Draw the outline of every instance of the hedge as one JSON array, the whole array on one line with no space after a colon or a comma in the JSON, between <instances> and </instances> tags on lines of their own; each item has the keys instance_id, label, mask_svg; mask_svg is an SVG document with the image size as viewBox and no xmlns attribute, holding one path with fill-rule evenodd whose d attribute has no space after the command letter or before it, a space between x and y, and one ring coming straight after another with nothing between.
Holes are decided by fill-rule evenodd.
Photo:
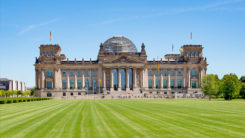
<instances>
[{"instance_id":1,"label":"hedge","mask_svg":"<svg viewBox=\"0 0 245 138\"><path fill-rule=\"evenodd\" d=\"M0 104L3 104L10 103L8 104L12 103L27 102L38 101L45 100L49 100L53 98L39 97L19 97L17 98L0 98Z\"/></svg>"}]
</instances>

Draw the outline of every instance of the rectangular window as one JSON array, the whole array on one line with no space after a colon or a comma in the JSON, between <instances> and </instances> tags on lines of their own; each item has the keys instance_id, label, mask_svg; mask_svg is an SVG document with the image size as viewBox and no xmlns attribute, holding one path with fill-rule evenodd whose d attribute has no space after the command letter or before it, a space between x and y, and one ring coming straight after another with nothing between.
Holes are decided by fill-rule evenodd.
<instances>
[{"instance_id":1,"label":"rectangular window","mask_svg":"<svg viewBox=\"0 0 245 138\"><path fill-rule=\"evenodd\" d=\"M178 76L182 76L182 72L178 72Z\"/></svg>"},{"instance_id":2,"label":"rectangular window","mask_svg":"<svg viewBox=\"0 0 245 138\"><path fill-rule=\"evenodd\" d=\"M52 81L47 81L47 89L52 89Z\"/></svg>"},{"instance_id":3,"label":"rectangular window","mask_svg":"<svg viewBox=\"0 0 245 138\"><path fill-rule=\"evenodd\" d=\"M167 72L163 72L163 76L167 76Z\"/></svg>"},{"instance_id":4,"label":"rectangular window","mask_svg":"<svg viewBox=\"0 0 245 138\"><path fill-rule=\"evenodd\" d=\"M81 72L77 72L77 76L80 77L81 77Z\"/></svg>"},{"instance_id":5,"label":"rectangular window","mask_svg":"<svg viewBox=\"0 0 245 138\"><path fill-rule=\"evenodd\" d=\"M53 51L53 56L55 56L55 51Z\"/></svg>"},{"instance_id":6,"label":"rectangular window","mask_svg":"<svg viewBox=\"0 0 245 138\"><path fill-rule=\"evenodd\" d=\"M70 80L70 89L74 89L75 88L74 85L74 80Z\"/></svg>"},{"instance_id":7,"label":"rectangular window","mask_svg":"<svg viewBox=\"0 0 245 138\"><path fill-rule=\"evenodd\" d=\"M66 77L66 72L62 72L62 76L65 77Z\"/></svg>"},{"instance_id":8,"label":"rectangular window","mask_svg":"<svg viewBox=\"0 0 245 138\"><path fill-rule=\"evenodd\" d=\"M77 80L77 85L78 89L82 89L82 81L81 80Z\"/></svg>"},{"instance_id":9,"label":"rectangular window","mask_svg":"<svg viewBox=\"0 0 245 138\"><path fill-rule=\"evenodd\" d=\"M191 71L191 76L197 76L197 72L194 70Z\"/></svg>"},{"instance_id":10,"label":"rectangular window","mask_svg":"<svg viewBox=\"0 0 245 138\"><path fill-rule=\"evenodd\" d=\"M89 77L89 72L85 72L85 77Z\"/></svg>"},{"instance_id":11,"label":"rectangular window","mask_svg":"<svg viewBox=\"0 0 245 138\"><path fill-rule=\"evenodd\" d=\"M78 92L78 95L81 95L81 92Z\"/></svg>"},{"instance_id":12,"label":"rectangular window","mask_svg":"<svg viewBox=\"0 0 245 138\"><path fill-rule=\"evenodd\" d=\"M152 80L150 80L152 79L148 80L148 87L151 88L152 88Z\"/></svg>"},{"instance_id":13,"label":"rectangular window","mask_svg":"<svg viewBox=\"0 0 245 138\"><path fill-rule=\"evenodd\" d=\"M74 72L70 72L70 75L71 77L74 76Z\"/></svg>"},{"instance_id":14,"label":"rectangular window","mask_svg":"<svg viewBox=\"0 0 245 138\"><path fill-rule=\"evenodd\" d=\"M170 72L170 75L173 76L174 76L174 72Z\"/></svg>"},{"instance_id":15,"label":"rectangular window","mask_svg":"<svg viewBox=\"0 0 245 138\"><path fill-rule=\"evenodd\" d=\"M178 80L178 88L181 88L182 86L182 80Z\"/></svg>"},{"instance_id":16,"label":"rectangular window","mask_svg":"<svg viewBox=\"0 0 245 138\"><path fill-rule=\"evenodd\" d=\"M92 76L95 77L96 76L96 72L94 72L96 71L92 72Z\"/></svg>"},{"instance_id":17,"label":"rectangular window","mask_svg":"<svg viewBox=\"0 0 245 138\"><path fill-rule=\"evenodd\" d=\"M48 51L48 56L51 56L51 51Z\"/></svg>"},{"instance_id":18,"label":"rectangular window","mask_svg":"<svg viewBox=\"0 0 245 138\"><path fill-rule=\"evenodd\" d=\"M88 90L89 88L89 81L90 80L86 79L85 84L85 89Z\"/></svg>"},{"instance_id":19,"label":"rectangular window","mask_svg":"<svg viewBox=\"0 0 245 138\"><path fill-rule=\"evenodd\" d=\"M96 90L97 88L97 81L95 80L93 80L93 90Z\"/></svg>"},{"instance_id":20,"label":"rectangular window","mask_svg":"<svg viewBox=\"0 0 245 138\"><path fill-rule=\"evenodd\" d=\"M174 80L172 78L170 82L171 88L174 88Z\"/></svg>"},{"instance_id":21,"label":"rectangular window","mask_svg":"<svg viewBox=\"0 0 245 138\"><path fill-rule=\"evenodd\" d=\"M62 80L62 89L66 89L67 85L67 84L66 80Z\"/></svg>"},{"instance_id":22,"label":"rectangular window","mask_svg":"<svg viewBox=\"0 0 245 138\"><path fill-rule=\"evenodd\" d=\"M66 96L66 93L64 91L63 96Z\"/></svg>"},{"instance_id":23,"label":"rectangular window","mask_svg":"<svg viewBox=\"0 0 245 138\"><path fill-rule=\"evenodd\" d=\"M192 88L197 88L196 83L196 81L192 81Z\"/></svg>"},{"instance_id":24,"label":"rectangular window","mask_svg":"<svg viewBox=\"0 0 245 138\"><path fill-rule=\"evenodd\" d=\"M163 87L166 88L167 88L167 80L163 80Z\"/></svg>"},{"instance_id":25,"label":"rectangular window","mask_svg":"<svg viewBox=\"0 0 245 138\"><path fill-rule=\"evenodd\" d=\"M159 84L159 80L156 80L156 88L160 88Z\"/></svg>"}]
</instances>

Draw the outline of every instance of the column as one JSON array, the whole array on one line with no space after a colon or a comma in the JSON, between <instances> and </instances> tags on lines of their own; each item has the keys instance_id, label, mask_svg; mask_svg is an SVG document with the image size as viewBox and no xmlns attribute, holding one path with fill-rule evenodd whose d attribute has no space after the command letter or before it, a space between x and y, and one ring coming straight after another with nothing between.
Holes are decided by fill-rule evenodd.
<instances>
[{"instance_id":1,"label":"column","mask_svg":"<svg viewBox=\"0 0 245 138\"><path fill-rule=\"evenodd\" d=\"M134 75L133 79L134 77L133 82L133 87L136 88L137 86L137 73L136 75L137 72L135 67L133 70L133 77Z\"/></svg>"},{"instance_id":2,"label":"column","mask_svg":"<svg viewBox=\"0 0 245 138\"><path fill-rule=\"evenodd\" d=\"M121 72L120 68L117 69L118 77L118 90L121 90Z\"/></svg>"},{"instance_id":3,"label":"column","mask_svg":"<svg viewBox=\"0 0 245 138\"><path fill-rule=\"evenodd\" d=\"M188 69L188 88L191 88L191 69Z\"/></svg>"},{"instance_id":4,"label":"column","mask_svg":"<svg viewBox=\"0 0 245 138\"><path fill-rule=\"evenodd\" d=\"M74 85L76 90L77 88L77 72L75 70L74 74L75 72L74 76L75 74L74 79Z\"/></svg>"},{"instance_id":5,"label":"column","mask_svg":"<svg viewBox=\"0 0 245 138\"><path fill-rule=\"evenodd\" d=\"M125 69L126 77L126 91L130 90L129 83L129 72L127 68Z\"/></svg>"},{"instance_id":6,"label":"column","mask_svg":"<svg viewBox=\"0 0 245 138\"><path fill-rule=\"evenodd\" d=\"M155 73L157 72L153 72L153 82L152 87L153 89L156 88L156 80Z\"/></svg>"},{"instance_id":7,"label":"column","mask_svg":"<svg viewBox=\"0 0 245 138\"><path fill-rule=\"evenodd\" d=\"M163 77L162 73L159 72L160 78L160 87L162 90L163 86Z\"/></svg>"},{"instance_id":8,"label":"column","mask_svg":"<svg viewBox=\"0 0 245 138\"><path fill-rule=\"evenodd\" d=\"M170 71L168 71L168 88L171 88L171 80L170 75Z\"/></svg>"},{"instance_id":9,"label":"column","mask_svg":"<svg viewBox=\"0 0 245 138\"><path fill-rule=\"evenodd\" d=\"M70 89L70 81L69 76L69 72L67 72L67 89Z\"/></svg>"},{"instance_id":10,"label":"column","mask_svg":"<svg viewBox=\"0 0 245 138\"><path fill-rule=\"evenodd\" d=\"M144 88L145 84L144 86L145 81L144 83L145 80L143 79L145 79L144 74L144 69L142 69L141 74L142 78L141 83L142 81L141 85L142 83L141 87Z\"/></svg>"},{"instance_id":11,"label":"column","mask_svg":"<svg viewBox=\"0 0 245 138\"><path fill-rule=\"evenodd\" d=\"M113 69L111 69L111 91L115 90L114 89L114 82L113 79L114 81L113 74Z\"/></svg>"},{"instance_id":12,"label":"column","mask_svg":"<svg viewBox=\"0 0 245 138\"><path fill-rule=\"evenodd\" d=\"M54 69L53 72L54 72L53 85L53 89L57 89L57 69Z\"/></svg>"},{"instance_id":13,"label":"column","mask_svg":"<svg viewBox=\"0 0 245 138\"><path fill-rule=\"evenodd\" d=\"M177 79L178 75L178 71L175 71L175 75L174 73L175 77L175 88L178 88L178 77Z\"/></svg>"},{"instance_id":14,"label":"column","mask_svg":"<svg viewBox=\"0 0 245 138\"><path fill-rule=\"evenodd\" d=\"M148 69L146 68L144 72L145 78L145 86L144 86L147 90L148 88Z\"/></svg>"},{"instance_id":15,"label":"column","mask_svg":"<svg viewBox=\"0 0 245 138\"><path fill-rule=\"evenodd\" d=\"M186 67L184 67L183 80L183 87L186 88L186 79L187 75L186 71Z\"/></svg>"},{"instance_id":16,"label":"column","mask_svg":"<svg viewBox=\"0 0 245 138\"><path fill-rule=\"evenodd\" d=\"M41 72L41 88L44 89L45 87L45 74L43 69Z\"/></svg>"},{"instance_id":17,"label":"column","mask_svg":"<svg viewBox=\"0 0 245 138\"><path fill-rule=\"evenodd\" d=\"M106 69L104 69L103 72L103 87L105 91L106 89Z\"/></svg>"},{"instance_id":18,"label":"column","mask_svg":"<svg viewBox=\"0 0 245 138\"><path fill-rule=\"evenodd\" d=\"M85 77L84 76L85 72L83 72L82 75L82 89L86 88L85 87Z\"/></svg>"},{"instance_id":19,"label":"column","mask_svg":"<svg viewBox=\"0 0 245 138\"><path fill-rule=\"evenodd\" d=\"M38 78L39 80L38 75L39 77L38 73L39 73L37 68L36 70L35 68L35 78L36 84L36 88L39 88L38 83Z\"/></svg>"},{"instance_id":20,"label":"column","mask_svg":"<svg viewBox=\"0 0 245 138\"><path fill-rule=\"evenodd\" d=\"M93 88L92 77L92 70L90 68L89 75L89 87Z\"/></svg>"}]
</instances>

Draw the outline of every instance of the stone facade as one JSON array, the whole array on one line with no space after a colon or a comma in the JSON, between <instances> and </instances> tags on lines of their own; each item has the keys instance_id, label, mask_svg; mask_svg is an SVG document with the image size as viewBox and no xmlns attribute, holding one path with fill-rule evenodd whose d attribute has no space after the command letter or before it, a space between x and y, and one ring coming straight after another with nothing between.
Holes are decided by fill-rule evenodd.
<instances>
[{"instance_id":1,"label":"stone facade","mask_svg":"<svg viewBox=\"0 0 245 138\"><path fill-rule=\"evenodd\" d=\"M22 91L26 91L26 89L25 82L18 81L16 80L12 80L5 78L0 78L0 89L5 90L11 90L15 91L19 90Z\"/></svg>"},{"instance_id":2,"label":"stone facade","mask_svg":"<svg viewBox=\"0 0 245 138\"><path fill-rule=\"evenodd\" d=\"M201 79L206 74L207 66L206 58L203 58L202 53L203 46L199 45L183 45L180 49L180 54L166 54L164 60L147 60L147 56L144 43L142 44L140 53L138 52L135 46L131 41L124 37L112 37L103 44L100 44L100 48L97 60L69 60L65 55L60 53L61 49L59 45L40 45L40 55L36 60L35 66L36 78L36 95L43 97L66 98L173 98L198 97L203 96L200 86Z\"/></svg>"}]
</instances>

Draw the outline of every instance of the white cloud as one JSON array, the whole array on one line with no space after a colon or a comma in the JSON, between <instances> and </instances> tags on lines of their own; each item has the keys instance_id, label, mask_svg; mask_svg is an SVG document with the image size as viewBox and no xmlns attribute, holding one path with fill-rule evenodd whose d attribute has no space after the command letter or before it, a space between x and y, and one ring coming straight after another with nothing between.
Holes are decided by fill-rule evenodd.
<instances>
[{"instance_id":1,"label":"white cloud","mask_svg":"<svg viewBox=\"0 0 245 138\"><path fill-rule=\"evenodd\" d=\"M57 21L59 19L56 18L39 24L31 25L28 26L19 32L20 35L25 34L27 32L37 28L40 27L47 25L48 25Z\"/></svg>"}]
</instances>

